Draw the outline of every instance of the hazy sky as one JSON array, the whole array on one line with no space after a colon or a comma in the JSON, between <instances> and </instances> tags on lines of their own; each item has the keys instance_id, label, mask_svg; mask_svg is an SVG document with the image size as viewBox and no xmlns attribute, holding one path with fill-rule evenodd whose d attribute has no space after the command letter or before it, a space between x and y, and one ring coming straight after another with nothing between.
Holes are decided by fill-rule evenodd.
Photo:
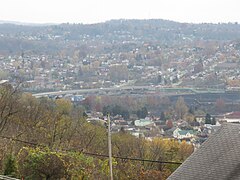
<instances>
[{"instance_id":1,"label":"hazy sky","mask_svg":"<svg viewBox=\"0 0 240 180\"><path fill-rule=\"evenodd\" d=\"M239 11L240 0L1 0L0 11L0 20L4 20L39 23L62 23L66 22L75 23L91 23L100 22L112 19L145 19L158 18L178 21L183 22L195 22L199 23L204 22L212 22L216 23L221 22L240 22L240 9Z\"/></svg>"}]
</instances>

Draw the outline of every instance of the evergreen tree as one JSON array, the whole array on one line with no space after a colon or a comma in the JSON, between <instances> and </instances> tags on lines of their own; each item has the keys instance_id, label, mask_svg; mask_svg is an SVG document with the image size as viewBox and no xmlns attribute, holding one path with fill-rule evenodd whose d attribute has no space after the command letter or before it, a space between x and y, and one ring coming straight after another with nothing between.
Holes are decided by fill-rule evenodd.
<instances>
[{"instance_id":1,"label":"evergreen tree","mask_svg":"<svg viewBox=\"0 0 240 180\"><path fill-rule=\"evenodd\" d=\"M217 118L213 117L211 123L212 125L216 125L216 119Z\"/></svg>"},{"instance_id":2,"label":"evergreen tree","mask_svg":"<svg viewBox=\"0 0 240 180\"><path fill-rule=\"evenodd\" d=\"M141 108L141 109L137 111L137 114L138 118L144 118L148 115L148 111L146 107L145 107Z\"/></svg>"},{"instance_id":3,"label":"evergreen tree","mask_svg":"<svg viewBox=\"0 0 240 180\"><path fill-rule=\"evenodd\" d=\"M210 114L207 113L205 117L205 124L212 124L211 119L212 119Z\"/></svg>"}]
</instances>

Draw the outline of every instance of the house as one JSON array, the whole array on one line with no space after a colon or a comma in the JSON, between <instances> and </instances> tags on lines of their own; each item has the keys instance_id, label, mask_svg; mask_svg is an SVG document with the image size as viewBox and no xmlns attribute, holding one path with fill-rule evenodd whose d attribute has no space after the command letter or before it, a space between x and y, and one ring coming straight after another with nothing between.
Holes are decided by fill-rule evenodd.
<instances>
[{"instance_id":1,"label":"house","mask_svg":"<svg viewBox=\"0 0 240 180\"><path fill-rule=\"evenodd\" d=\"M169 129L165 129L165 136L172 137L173 137L173 134L176 129L177 129L176 133L178 130L181 130L177 127L172 127L171 129L167 128Z\"/></svg>"},{"instance_id":2,"label":"house","mask_svg":"<svg viewBox=\"0 0 240 180\"><path fill-rule=\"evenodd\" d=\"M220 122L236 123L240 123L240 112L232 112L224 114L223 118L219 119Z\"/></svg>"},{"instance_id":3,"label":"house","mask_svg":"<svg viewBox=\"0 0 240 180\"><path fill-rule=\"evenodd\" d=\"M137 131L131 131L130 134L138 138L141 137L145 137L143 132Z\"/></svg>"},{"instance_id":4,"label":"house","mask_svg":"<svg viewBox=\"0 0 240 180\"><path fill-rule=\"evenodd\" d=\"M173 133L173 137L180 140L185 139L190 139L194 137L195 135L194 131L192 130L182 130L179 128L177 128Z\"/></svg>"},{"instance_id":5,"label":"house","mask_svg":"<svg viewBox=\"0 0 240 180\"><path fill-rule=\"evenodd\" d=\"M86 99L82 96L84 95L74 95L71 97L71 101L74 102L80 102L85 100Z\"/></svg>"},{"instance_id":6,"label":"house","mask_svg":"<svg viewBox=\"0 0 240 180\"><path fill-rule=\"evenodd\" d=\"M196 115L195 118L198 123L204 123L205 121L205 119L206 115Z\"/></svg>"},{"instance_id":7,"label":"house","mask_svg":"<svg viewBox=\"0 0 240 180\"><path fill-rule=\"evenodd\" d=\"M151 127L155 126L155 123L152 121L148 119L141 119L139 120L135 120L134 124L136 125L134 126L141 127Z\"/></svg>"},{"instance_id":8,"label":"house","mask_svg":"<svg viewBox=\"0 0 240 180\"><path fill-rule=\"evenodd\" d=\"M181 165L178 168L175 172L168 177L168 180L194 180L192 179L203 180L209 179L214 180L226 180L230 179L233 180L240 179L240 150L239 152L240 146L240 134L239 132L240 128L240 124L224 123L218 131L211 136Z\"/></svg>"},{"instance_id":9,"label":"house","mask_svg":"<svg viewBox=\"0 0 240 180\"><path fill-rule=\"evenodd\" d=\"M202 133L203 132L204 132L208 134L211 134L219 130L221 126L222 125L217 125L205 124L203 127Z\"/></svg>"},{"instance_id":10,"label":"house","mask_svg":"<svg viewBox=\"0 0 240 180\"><path fill-rule=\"evenodd\" d=\"M177 127L179 127L181 129L189 129L191 127L187 121L183 120L178 120L177 123Z\"/></svg>"},{"instance_id":11,"label":"house","mask_svg":"<svg viewBox=\"0 0 240 180\"><path fill-rule=\"evenodd\" d=\"M194 128L198 129L200 125L200 123L196 121L193 121L189 123L191 127L192 126Z\"/></svg>"},{"instance_id":12,"label":"house","mask_svg":"<svg viewBox=\"0 0 240 180\"><path fill-rule=\"evenodd\" d=\"M124 120L114 120L115 125L117 125L117 126L125 128L129 126L128 122Z\"/></svg>"},{"instance_id":13,"label":"house","mask_svg":"<svg viewBox=\"0 0 240 180\"><path fill-rule=\"evenodd\" d=\"M174 136L172 137L177 136L178 132L182 130L181 129L177 127L174 127L172 128L167 131L169 135L171 135ZM170 134L170 133L171 133L172 134Z\"/></svg>"}]
</instances>

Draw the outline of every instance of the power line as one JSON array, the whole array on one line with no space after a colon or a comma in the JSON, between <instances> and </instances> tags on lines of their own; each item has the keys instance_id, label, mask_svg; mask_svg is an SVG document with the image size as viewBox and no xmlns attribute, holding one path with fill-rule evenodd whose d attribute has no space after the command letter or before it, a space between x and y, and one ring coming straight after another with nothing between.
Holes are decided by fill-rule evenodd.
<instances>
[{"instance_id":1,"label":"power line","mask_svg":"<svg viewBox=\"0 0 240 180\"><path fill-rule=\"evenodd\" d=\"M39 144L27 141L21 140L15 138L4 136L0 136L0 138L11 140L23 143L32 145L36 145L35 146Z\"/></svg>"},{"instance_id":2,"label":"power line","mask_svg":"<svg viewBox=\"0 0 240 180\"><path fill-rule=\"evenodd\" d=\"M177 162L165 161L153 160L137 158L124 157L118 156L112 156L113 158L125 160L138 161L144 162L148 162L164 164L177 164L179 165L183 163L181 162ZM33 145L35 146L39 145L39 144L27 141L21 140L15 138L4 136L0 136L0 138L7 139L15 141L20 142L27 144ZM104 157L108 158L110 156L108 155L99 154L87 152L81 152L81 153L92 156Z\"/></svg>"},{"instance_id":3,"label":"power line","mask_svg":"<svg viewBox=\"0 0 240 180\"><path fill-rule=\"evenodd\" d=\"M165 164L179 164L179 165L183 163L179 162L174 162L164 161L152 160L137 158L122 157L118 156L112 156L113 158L120 159L128 160L139 161L158 163ZM95 156L104 157L108 157L108 155L96 154L94 153L82 152L83 154Z\"/></svg>"}]
</instances>

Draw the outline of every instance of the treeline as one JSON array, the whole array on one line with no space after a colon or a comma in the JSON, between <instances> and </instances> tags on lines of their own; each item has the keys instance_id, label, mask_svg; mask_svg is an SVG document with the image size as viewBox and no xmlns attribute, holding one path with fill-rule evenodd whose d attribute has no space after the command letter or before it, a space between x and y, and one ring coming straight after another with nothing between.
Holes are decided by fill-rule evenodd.
<instances>
[{"instance_id":1,"label":"treeline","mask_svg":"<svg viewBox=\"0 0 240 180\"><path fill-rule=\"evenodd\" d=\"M144 95L139 98L138 96L124 95L118 96L100 95L102 96L97 95L93 95L86 97L86 98L82 103L83 106L88 110L96 111L105 113L108 112L114 114L112 115L121 114L121 115L126 114L126 118L130 116L127 114L134 114L138 115L139 118L145 118L148 113L145 111L150 111L155 112L160 115L161 111L166 111L170 109L170 108L175 105L170 101L171 100L167 97L155 95Z\"/></svg>"},{"instance_id":2,"label":"treeline","mask_svg":"<svg viewBox=\"0 0 240 180\"><path fill-rule=\"evenodd\" d=\"M121 115L125 120L129 120L143 119L148 116L162 117L161 120L177 120L181 119L190 122L194 121L195 113L205 114L201 109L196 106L188 106L184 100L184 98L180 96L176 102L171 101L168 97L164 96L152 95L145 95L140 98L137 96L131 96L127 95L119 96L107 96L109 95L97 96L93 95L88 97L81 103L87 110L101 112L105 115L108 113L113 116L117 115Z\"/></svg>"},{"instance_id":3,"label":"treeline","mask_svg":"<svg viewBox=\"0 0 240 180\"><path fill-rule=\"evenodd\" d=\"M97 123L93 124L86 121L86 115L82 106L74 105L69 100L59 99L53 100L45 98L37 99L30 95L32 94L21 93L18 89L6 84L0 86L0 170L2 174L20 178L31 179L107 179L109 175L108 159L101 156L92 156L87 153L91 153L104 155L108 154L107 145L107 129L102 125ZM182 162L193 152L193 147L185 142L181 143L173 140L169 140L158 138L149 141L142 138L137 138L122 130L121 132L112 134L112 150L114 156L175 162ZM114 172L115 179L165 179L179 166L175 164L168 164L120 159L113 159Z\"/></svg>"}]
</instances>

